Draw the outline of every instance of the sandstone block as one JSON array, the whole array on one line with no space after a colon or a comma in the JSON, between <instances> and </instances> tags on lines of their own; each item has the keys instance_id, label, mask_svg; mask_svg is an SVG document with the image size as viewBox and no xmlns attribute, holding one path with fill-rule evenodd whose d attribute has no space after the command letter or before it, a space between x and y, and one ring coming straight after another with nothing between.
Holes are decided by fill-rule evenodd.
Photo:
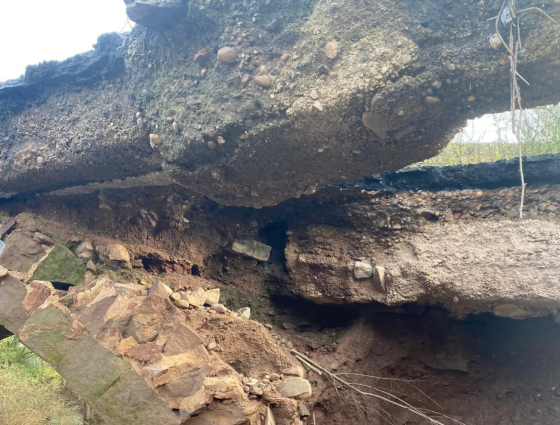
<instances>
[{"instance_id":1,"label":"sandstone block","mask_svg":"<svg viewBox=\"0 0 560 425\"><path fill-rule=\"evenodd\" d=\"M304 399L309 398L312 394L312 389L310 384L308 380L298 377L292 377L276 383L276 388L282 396L289 398Z\"/></svg>"},{"instance_id":2,"label":"sandstone block","mask_svg":"<svg viewBox=\"0 0 560 425\"><path fill-rule=\"evenodd\" d=\"M219 303L220 295L220 289L218 288L214 288L216 289L207 290L205 294L206 296L205 304L211 306L217 303Z\"/></svg>"},{"instance_id":3,"label":"sandstone block","mask_svg":"<svg viewBox=\"0 0 560 425\"><path fill-rule=\"evenodd\" d=\"M232 249L233 252L254 258L260 261L268 261L270 255L271 247L267 245L254 240L237 240L233 242Z\"/></svg>"},{"instance_id":4,"label":"sandstone block","mask_svg":"<svg viewBox=\"0 0 560 425\"><path fill-rule=\"evenodd\" d=\"M179 323L167 341L164 347L164 354L171 356L183 353L203 344L202 340L195 331L185 324Z\"/></svg>"}]
</instances>

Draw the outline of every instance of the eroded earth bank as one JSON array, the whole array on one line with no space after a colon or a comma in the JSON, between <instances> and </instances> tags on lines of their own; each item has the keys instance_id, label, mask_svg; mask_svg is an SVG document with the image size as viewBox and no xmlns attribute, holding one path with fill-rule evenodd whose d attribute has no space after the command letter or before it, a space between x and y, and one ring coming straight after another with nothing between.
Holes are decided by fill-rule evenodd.
<instances>
[{"instance_id":1,"label":"eroded earth bank","mask_svg":"<svg viewBox=\"0 0 560 425\"><path fill-rule=\"evenodd\" d=\"M0 248L0 337L12 334L57 369L72 387L109 424L299 425L394 424L551 425L560 423L560 226L560 157L552 155L525 159L526 191L522 220L519 216L520 192L517 161L440 168L404 167L437 154L467 118L510 108L508 52L496 42L494 17L501 11L502 1L234 1L126 0L129 17L139 24L129 34L101 36L94 51L61 62L30 67L22 78L0 84ZM550 1L516 1L525 48L518 69L531 83L522 90L526 107L560 101L558 32L545 16L560 17L560 4Z\"/></svg>"},{"instance_id":2,"label":"eroded earth bank","mask_svg":"<svg viewBox=\"0 0 560 425\"><path fill-rule=\"evenodd\" d=\"M516 174L515 160L480 166L418 169L368 178L260 210L222 206L175 185L121 189L74 188L81 195L60 193L17 198L2 205L6 246L0 258L3 276L0 288L0 322L43 358L47 359L109 423L296 424L302 421L330 424L359 423L426 423L415 414L388 403L363 397L300 363L292 349L360 388L382 395L390 394L418 408L446 415L429 414L442 423L556 424L559 417L559 378L560 294L558 290L560 181L558 156L531 159L527 165L528 184L524 220L518 220L519 188L508 184ZM481 176L466 184L464 174ZM547 169L547 179L538 177Z\"/></svg>"}]
</instances>

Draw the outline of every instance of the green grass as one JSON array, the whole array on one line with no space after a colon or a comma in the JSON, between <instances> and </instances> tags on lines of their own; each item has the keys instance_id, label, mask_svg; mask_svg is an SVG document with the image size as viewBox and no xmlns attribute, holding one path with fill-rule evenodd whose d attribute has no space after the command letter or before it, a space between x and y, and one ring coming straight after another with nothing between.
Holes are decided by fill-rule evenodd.
<instances>
[{"instance_id":1,"label":"green grass","mask_svg":"<svg viewBox=\"0 0 560 425\"><path fill-rule=\"evenodd\" d=\"M485 162L492 162L503 159L516 158L519 156L519 148L517 144L504 142L483 143L463 142L451 142L439 155L423 162L423 164L434 165L442 165L467 164ZM560 153L560 148L546 143L534 143L530 145L523 145L523 156L529 156L553 153Z\"/></svg>"},{"instance_id":2,"label":"green grass","mask_svg":"<svg viewBox=\"0 0 560 425\"><path fill-rule=\"evenodd\" d=\"M24 348L14 336L0 341L0 425L42 425L47 424L70 425L84 425L80 406L64 397L64 381L58 373L25 347Z\"/></svg>"},{"instance_id":3,"label":"green grass","mask_svg":"<svg viewBox=\"0 0 560 425\"><path fill-rule=\"evenodd\" d=\"M435 165L441 165L464 164L496 161L502 159L514 158L519 156L519 146L513 139L509 131L510 125L510 113L492 115L488 128L489 134L494 134L494 141L485 143L482 139L487 139L480 128L475 128L473 123L469 122L462 133L458 134L448 146L436 157L426 160L422 164ZM546 106L524 111L520 135L522 146L522 152L524 156L560 153L560 105Z\"/></svg>"}]
</instances>

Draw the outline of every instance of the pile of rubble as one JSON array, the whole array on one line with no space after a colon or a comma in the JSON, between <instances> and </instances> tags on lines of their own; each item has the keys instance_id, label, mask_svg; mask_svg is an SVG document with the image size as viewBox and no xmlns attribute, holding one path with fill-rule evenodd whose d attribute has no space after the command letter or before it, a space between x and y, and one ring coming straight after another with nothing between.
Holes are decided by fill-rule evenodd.
<instances>
[{"instance_id":1,"label":"pile of rubble","mask_svg":"<svg viewBox=\"0 0 560 425\"><path fill-rule=\"evenodd\" d=\"M131 262L128 250L122 245L93 246L92 242L81 240L75 248L76 256L64 245L34 229L14 230L6 240L6 247L0 258L0 322L27 346L54 367L80 396L111 424L181 424L187 421L194 424L300 424L310 413L301 401L311 397L312 389L301 365L280 350L264 326L250 320L250 308L232 312L220 303L219 288L175 292L160 280L148 287L135 283L115 281L104 274L95 276L90 263L95 259L127 269ZM56 281L39 280L37 276L56 276ZM62 282L69 284L64 290L56 289Z\"/></svg>"}]
</instances>

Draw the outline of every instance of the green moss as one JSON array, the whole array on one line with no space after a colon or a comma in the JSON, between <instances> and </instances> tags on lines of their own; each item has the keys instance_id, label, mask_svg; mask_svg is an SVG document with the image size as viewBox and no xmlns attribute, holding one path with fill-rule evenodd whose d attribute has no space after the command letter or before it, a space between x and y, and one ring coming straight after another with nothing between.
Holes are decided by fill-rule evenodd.
<instances>
[{"instance_id":1,"label":"green moss","mask_svg":"<svg viewBox=\"0 0 560 425\"><path fill-rule=\"evenodd\" d=\"M53 366L58 365L69 350L75 345L76 341L67 339L65 335L71 332L71 325L69 320L62 312L52 305L50 305L43 309L40 309L33 313L19 332L20 340L30 349L44 360Z\"/></svg>"},{"instance_id":2,"label":"green moss","mask_svg":"<svg viewBox=\"0 0 560 425\"><path fill-rule=\"evenodd\" d=\"M75 257L73 253L66 247L62 245L57 245L49 254L45 260L40 263L34 275L35 279L53 282L67 283L73 285L78 285L83 284L86 268L82 261Z\"/></svg>"},{"instance_id":3,"label":"green moss","mask_svg":"<svg viewBox=\"0 0 560 425\"><path fill-rule=\"evenodd\" d=\"M332 335L328 336L323 336L319 341L322 346L328 346L333 344L334 343L338 342L338 336L336 335Z\"/></svg>"}]
</instances>

